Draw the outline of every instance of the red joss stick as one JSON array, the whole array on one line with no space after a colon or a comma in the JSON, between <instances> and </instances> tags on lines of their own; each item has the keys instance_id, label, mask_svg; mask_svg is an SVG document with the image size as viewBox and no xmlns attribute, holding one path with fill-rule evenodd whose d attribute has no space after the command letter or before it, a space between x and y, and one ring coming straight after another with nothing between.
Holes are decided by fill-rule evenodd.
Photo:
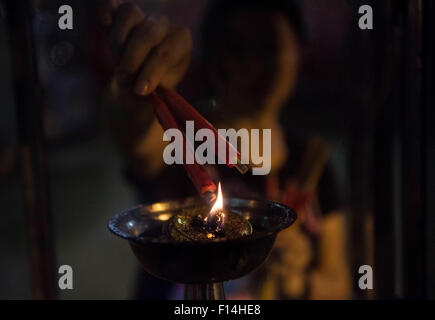
<instances>
[{"instance_id":1,"label":"red joss stick","mask_svg":"<svg viewBox=\"0 0 435 320\"><path fill-rule=\"evenodd\" d=\"M241 173L246 173L248 170L248 166L240 163L241 157L237 149L232 145L222 136L218 132L214 126L209 122L194 108L182 97L174 91L163 87L158 87L157 92L163 99L171 110L179 120L184 122L186 121L193 120L195 124L195 131L205 128L211 130L215 136L215 151L218 156L222 160L231 168L235 166ZM222 144L226 146L226 154L224 155L219 154L219 144ZM235 158L231 159L234 163L229 160L229 155L233 155Z\"/></svg>"},{"instance_id":2,"label":"red joss stick","mask_svg":"<svg viewBox=\"0 0 435 320\"><path fill-rule=\"evenodd\" d=\"M194 164L187 164L183 160L183 166L187 172L188 176L201 196L205 197L209 193L214 193L216 190L216 186L210 178L206 172L204 168L194 161ZM167 105L158 97L156 93L154 93L150 96L152 96L156 115L160 123L165 130L172 128L180 129L179 124L170 112ZM183 132L183 140L187 159L188 155L193 157L193 148L189 142L188 143Z\"/></svg>"}]
</instances>

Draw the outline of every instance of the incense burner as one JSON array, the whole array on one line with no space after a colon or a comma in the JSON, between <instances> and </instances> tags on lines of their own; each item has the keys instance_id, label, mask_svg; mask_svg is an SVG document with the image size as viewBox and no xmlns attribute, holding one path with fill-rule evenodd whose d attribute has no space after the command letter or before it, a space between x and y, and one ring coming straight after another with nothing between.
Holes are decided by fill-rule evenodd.
<instances>
[{"instance_id":1,"label":"incense burner","mask_svg":"<svg viewBox=\"0 0 435 320\"><path fill-rule=\"evenodd\" d=\"M224 204L226 209L247 222L252 229L250 233L239 237L232 238L225 236L208 239L176 239L167 232L172 218L187 210L193 210L204 206L203 200L194 198L188 198L182 200L157 203L149 205L139 206L115 215L108 223L109 229L116 235L129 241L132 250L147 272L157 277L177 283L190 284L208 284L219 283L241 277L249 273L262 264L266 259L271 250L278 232L290 226L296 219L296 213L290 208L279 203L260 200L233 198L225 199ZM195 297L204 297L205 292L199 292Z\"/></svg>"}]
</instances>

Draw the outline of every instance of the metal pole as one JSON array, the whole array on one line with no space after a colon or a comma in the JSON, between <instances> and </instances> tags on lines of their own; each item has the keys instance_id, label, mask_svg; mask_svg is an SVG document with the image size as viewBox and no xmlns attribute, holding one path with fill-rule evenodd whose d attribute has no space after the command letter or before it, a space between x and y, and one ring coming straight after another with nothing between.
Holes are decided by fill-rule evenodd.
<instances>
[{"instance_id":1,"label":"metal pole","mask_svg":"<svg viewBox=\"0 0 435 320\"><path fill-rule=\"evenodd\" d=\"M435 163L435 98L435 63L433 57L435 57L435 1L425 0L423 3L423 83L423 131L424 138L423 145L424 150L423 161L423 175L424 179L423 194L424 201L423 206L425 212L426 228L426 298L431 299L435 299L435 275L433 271L435 267L435 201L433 195L435 188L435 168L433 164Z\"/></svg>"},{"instance_id":2,"label":"metal pole","mask_svg":"<svg viewBox=\"0 0 435 320\"><path fill-rule=\"evenodd\" d=\"M225 294L223 284L221 281L220 283L200 284L185 284L184 300L225 300Z\"/></svg>"},{"instance_id":3,"label":"metal pole","mask_svg":"<svg viewBox=\"0 0 435 320\"><path fill-rule=\"evenodd\" d=\"M42 120L42 96L38 80L34 41L32 31L33 14L31 1L25 0L6 0L5 4L12 63L12 74L18 126L23 179L28 222L31 276L32 282L32 298L37 299L52 299L56 297L54 265L54 254L51 231L48 195L48 183L44 148Z\"/></svg>"}]
</instances>

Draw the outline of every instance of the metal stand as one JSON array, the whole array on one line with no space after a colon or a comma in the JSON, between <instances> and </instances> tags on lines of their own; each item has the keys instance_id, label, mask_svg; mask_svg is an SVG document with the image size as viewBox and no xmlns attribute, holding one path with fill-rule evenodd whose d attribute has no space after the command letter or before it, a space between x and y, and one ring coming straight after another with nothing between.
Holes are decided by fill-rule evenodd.
<instances>
[{"instance_id":1,"label":"metal stand","mask_svg":"<svg viewBox=\"0 0 435 320\"><path fill-rule=\"evenodd\" d=\"M225 300L225 294L223 285L222 281L218 283L202 284L186 284L184 292L184 299L187 300Z\"/></svg>"},{"instance_id":2,"label":"metal stand","mask_svg":"<svg viewBox=\"0 0 435 320\"><path fill-rule=\"evenodd\" d=\"M29 0L17 1L7 0L5 3L9 34L12 63L12 71L21 154L23 183L27 208L27 217L29 232L30 265L32 284L32 299L53 299L57 297L54 249L52 233L48 181L45 154L45 144L43 128L43 95L39 84L37 62L32 22L34 13L33 2Z\"/></svg>"}]
</instances>

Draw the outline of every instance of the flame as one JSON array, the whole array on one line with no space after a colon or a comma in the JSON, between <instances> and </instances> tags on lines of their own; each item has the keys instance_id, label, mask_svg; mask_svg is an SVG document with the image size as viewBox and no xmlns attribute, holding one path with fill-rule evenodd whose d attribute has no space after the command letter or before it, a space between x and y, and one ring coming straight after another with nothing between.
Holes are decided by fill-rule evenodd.
<instances>
[{"instance_id":1,"label":"flame","mask_svg":"<svg viewBox=\"0 0 435 320\"><path fill-rule=\"evenodd\" d=\"M205 219L205 222L207 226L207 229L212 232L219 231L223 228L225 219L225 215L223 205L223 198L220 181L219 183L217 197L215 202L208 215Z\"/></svg>"},{"instance_id":2,"label":"flame","mask_svg":"<svg viewBox=\"0 0 435 320\"><path fill-rule=\"evenodd\" d=\"M214 215L219 212L223 210L223 199L221 187L221 183L219 181L218 187L218 191L217 198L213 206L210 211L209 215Z\"/></svg>"}]
</instances>

